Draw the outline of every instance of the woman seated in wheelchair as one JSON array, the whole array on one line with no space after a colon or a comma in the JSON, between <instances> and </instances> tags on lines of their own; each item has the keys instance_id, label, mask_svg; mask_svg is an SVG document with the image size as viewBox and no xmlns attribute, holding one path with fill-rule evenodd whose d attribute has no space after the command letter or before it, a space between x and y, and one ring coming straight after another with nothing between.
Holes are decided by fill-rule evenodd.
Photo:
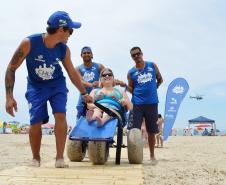
<instances>
[{"instance_id":1,"label":"woman seated in wheelchair","mask_svg":"<svg viewBox=\"0 0 226 185\"><path fill-rule=\"evenodd\" d=\"M132 108L132 104L130 100L125 91L120 90L114 87L114 76L112 70L108 68L104 68L100 73L100 77L99 81L100 83L100 88L96 89L93 89L90 93L90 94L93 98L94 102L96 102L110 109L111 110L121 110L122 106L129 110L133 109ZM111 119L111 117L107 114L98 108L92 103L89 103L87 106L88 109L86 114L86 118L88 122L90 122L94 120L96 120L98 124L97 125L98 127L102 127L105 123Z\"/></svg>"}]
</instances>

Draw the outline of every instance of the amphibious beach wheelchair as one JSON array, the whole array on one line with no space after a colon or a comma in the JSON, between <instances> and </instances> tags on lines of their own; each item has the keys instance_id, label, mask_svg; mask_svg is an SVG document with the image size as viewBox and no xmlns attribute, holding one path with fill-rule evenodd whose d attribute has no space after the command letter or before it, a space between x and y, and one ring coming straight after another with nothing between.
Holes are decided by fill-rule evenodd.
<instances>
[{"instance_id":1,"label":"amphibious beach wheelchair","mask_svg":"<svg viewBox=\"0 0 226 185\"><path fill-rule=\"evenodd\" d=\"M97 127L97 123L95 120L91 123L88 122L85 117L81 116L74 127L69 134L67 149L67 154L70 161L81 162L84 158L88 148L88 156L90 160L93 164L103 164L108 161L109 151L109 147L116 147L116 151L115 164L120 164L121 156L121 148L126 147L123 143L123 129L126 125L125 111L124 108L118 111L108 109L99 103L95 102L94 104L100 109L106 113L114 118L105 123L103 127ZM130 163L134 164L138 164L142 163L143 157L143 147L141 131L135 128L128 131L127 138L128 159ZM117 140L116 145L114 139L115 133L117 133Z\"/></svg>"}]
</instances>

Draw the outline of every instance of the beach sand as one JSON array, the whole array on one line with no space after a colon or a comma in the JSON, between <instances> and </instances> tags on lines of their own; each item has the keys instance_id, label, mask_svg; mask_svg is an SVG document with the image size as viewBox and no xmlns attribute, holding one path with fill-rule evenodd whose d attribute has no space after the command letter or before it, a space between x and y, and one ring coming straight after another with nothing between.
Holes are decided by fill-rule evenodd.
<instances>
[{"instance_id":1,"label":"beach sand","mask_svg":"<svg viewBox=\"0 0 226 185\"><path fill-rule=\"evenodd\" d=\"M96 166L92 165L87 156L83 162L69 162L65 152L65 160L70 165L69 169L54 169L55 145L55 140L54 136L43 136L41 151L42 165L40 168L34 168L29 166L31 159L31 153L29 144L28 135L16 135L10 134L6 135L0 134L0 185L11 184L40 184L38 185L57 184L61 185L68 184L122 184L124 185L135 184L182 185L204 184L215 185L226 185L226 137L219 136L217 137L186 137L180 136L174 137L170 137L168 141L164 143L164 148L156 148L156 157L158 161L157 165L151 166L149 159L149 152L148 148L144 148L144 160L142 165L132 165L128 163L127 154L127 149L122 149L121 165L114 165L115 155L115 149L110 149L110 157L108 161L105 165L100 165Z\"/></svg>"}]
</instances>

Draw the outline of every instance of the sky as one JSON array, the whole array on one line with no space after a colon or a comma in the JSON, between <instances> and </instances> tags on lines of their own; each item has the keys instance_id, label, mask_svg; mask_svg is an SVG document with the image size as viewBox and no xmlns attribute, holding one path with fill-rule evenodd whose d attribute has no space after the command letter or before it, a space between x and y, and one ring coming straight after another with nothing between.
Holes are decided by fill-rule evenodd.
<instances>
[{"instance_id":1,"label":"sky","mask_svg":"<svg viewBox=\"0 0 226 185\"><path fill-rule=\"evenodd\" d=\"M226 1L222 0L173 0L169 1L163 0L141 0L137 1L133 0L67 0L63 1L55 0L51 0L47 1L43 0L36 1L22 0L9 0L0 5L0 11L1 32L0 37L0 67L1 71L0 76L0 120L9 121L16 120L22 123L29 123L28 106L24 95L26 91L26 79L27 73L25 61L16 72L16 80L14 90L14 96L18 105L18 111L14 117L7 115L5 111L5 96L4 77L7 66L14 52L23 38L32 34L37 33L45 32L46 24L48 18L54 11L61 10L68 12L72 19L82 23L82 27L74 32L69 40L68 45L71 51L72 63L76 66L82 63L80 52L81 48L86 45L91 46L94 56L93 61L104 64L104 66L111 68L118 79L127 82L127 73L130 68L134 66L134 61L131 59L129 51L133 46L141 46L145 60L152 61L156 63L163 77L164 81L158 90L159 100L159 113L164 114L166 92L168 86L172 80L178 77L183 77L188 81L190 88L188 93L181 105L175 122L174 127L179 128L185 128L188 124L188 120L199 116L203 116L215 120L218 129L222 130L226 130L226 111L225 107L226 103L226 54L226 26L225 22L226 18ZM71 83L65 71L64 71L69 89L67 109L67 119L69 124L74 125L76 118L76 105L78 97L78 91ZM189 96L201 95L204 95L202 100L191 99ZM49 108L50 122L53 122L53 117Z\"/></svg>"}]
</instances>

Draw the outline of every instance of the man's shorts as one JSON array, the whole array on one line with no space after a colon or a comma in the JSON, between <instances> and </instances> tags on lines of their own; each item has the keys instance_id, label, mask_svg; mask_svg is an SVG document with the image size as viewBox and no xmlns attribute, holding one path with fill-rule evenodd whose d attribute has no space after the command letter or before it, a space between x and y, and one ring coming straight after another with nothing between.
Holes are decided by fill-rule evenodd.
<instances>
[{"instance_id":1,"label":"man's shorts","mask_svg":"<svg viewBox=\"0 0 226 185\"><path fill-rule=\"evenodd\" d=\"M83 99L81 95L80 94L79 99L76 107L77 111L77 116L76 114L77 120L82 116L85 116L86 114L86 106L84 101L84 97Z\"/></svg>"},{"instance_id":2,"label":"man's shorts","mask_svg":"<svg viewBox=\"0 0 226 185\"><path fill-rule=\"evenodd\" d=\"M155 134L159 132L158 125L157 126L158 114L158 104L144 104L140 105L133 105L133 109L130 113L128 123L128 129L136 128L141 129L143 118L145 118L145 122L146 128L148 133L153 133Z\"/></svg>"},{"instance_id":3,"label":"man's shorts","mask_svg":"<svg viewBox=\"0 0 226 185\"><path fill-rule=\"evenodd\" d=\"M43 124L48 122L49 118L47 104L48 100L52 109L52 113L66 113L66 109L67 97L68 90L66 86L56 87L47 87L41 88L31 87L29 86L25 95L26 98L28 102L29 108L30 120L30 124L41 123Z\"/></svg>"}]
</instances>

